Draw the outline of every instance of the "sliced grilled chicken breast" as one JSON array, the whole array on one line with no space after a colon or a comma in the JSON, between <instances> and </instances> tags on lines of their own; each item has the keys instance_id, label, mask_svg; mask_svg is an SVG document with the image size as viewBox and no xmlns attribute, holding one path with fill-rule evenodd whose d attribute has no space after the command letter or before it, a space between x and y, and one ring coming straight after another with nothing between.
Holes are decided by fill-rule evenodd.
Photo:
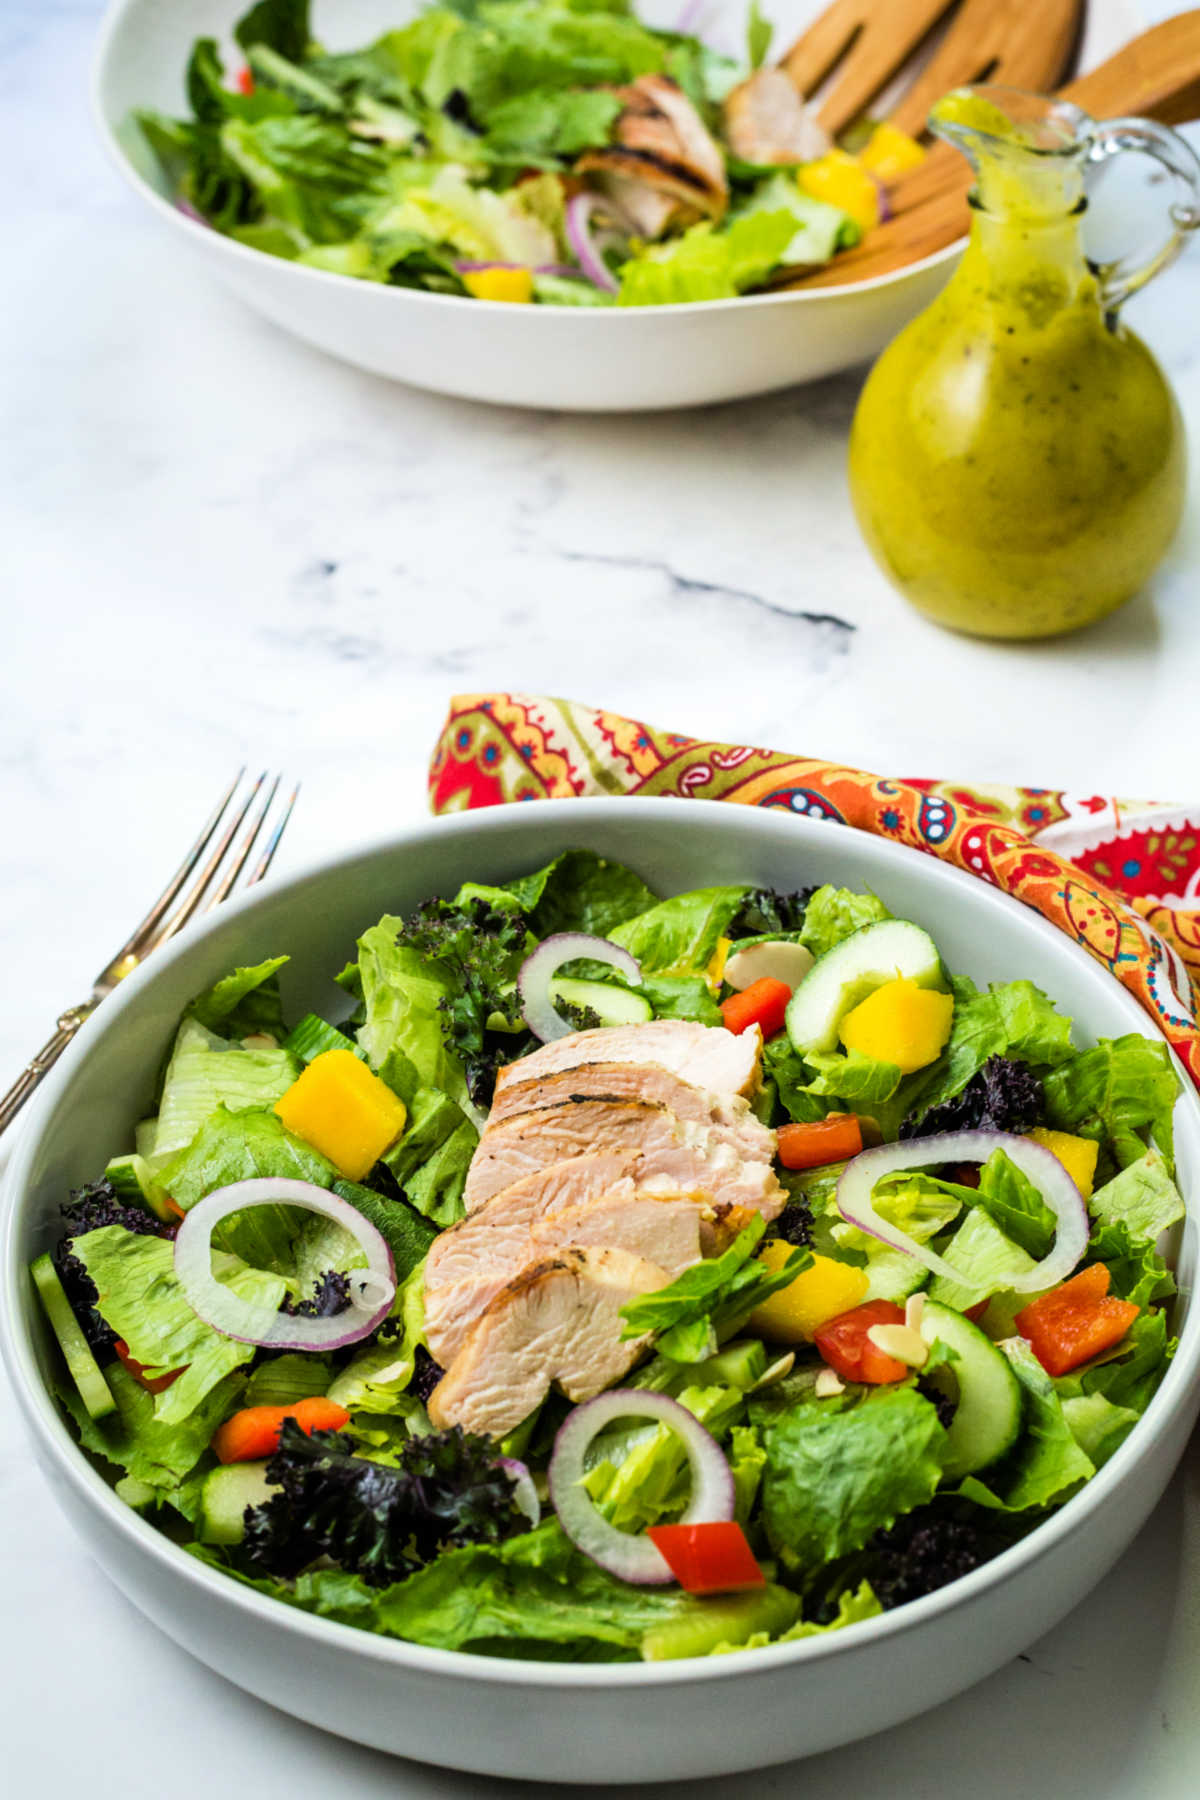
<instances>
[{"instance_id":1,"label":"sliced grilled chicken breast","mask_svg":"<svg viewBox=\"0 0 1200 1800\"><path fill-rule=\"evenodd\" d=\"M711 1181L714 1198L719 1187L721 1199L766 1211L778 1195L780 1208L783 1196L769 1161L744 1162L721 1131L679 1120L670 1110L647 1102L598 1099L573 1100L515 1116L486 1129L475 1152L465 1183L464 1202L468 1216L509 1185L567 1159L590 1153L621 1151L655 1154L687 1147L697 1152L697 1181Z\"/></svg>"},{"instance_id":2,"label":"sliced grilled chicken breast","mask_svg":"<svg viewBox=\"0 0 1200 1800\"><path fill-rule=\"evenodd\" d=\"M762 1038L757 1026L737 1036L721 1027L710 1027L693 1021L665 1019L569 1034L502 1068L497 1076L495 1104L499 1104L510 1083L523 1083L594 1062L652 1064L702 1089L718 1093L753 1095L761 1084Z\"/></svg>"},{"instance_id":3,"label":"sliced grilled chicken breast","mask_svg":"<svg viewBox=\"0 0 1200 1800\"><path fill-rule=\"evenodd\" d=\"M613 197L629 209L637 204L639 187L672 203L658 223L660 232L670 219L722 218L728 203L728 187L723 154L692 104L677 85L664 75L648 74L614 91L624 107L616 122L611 145L585 151L575 165L579 172L596 172L615 179Z\"/></svg>"},{"instance_id":4,"label":"sliced grilled chicken breast","mask_svg":"<svg viewBox=\"0 0 1200 1800\"><path fill-rule=\"evenodd\" d=\"M785 165L818 159L831 148L831 140L788 77L778 68L763 67L731 91L724 102L723 113L725 137L734 154L746 161L761 165Z\"/></svg>"},{"instance_id":5,"label":"sliced grilled chicken breast","mask_svg":"<svg viewBox=\"0 0 1200 1800\"><path fill-rule=\"evenodd\" d=\"M623 1249L570 1249L528 1268L498 1294L473 1327L429 1401L429 1416L438 1429L460 1424L464 1429L500 1437L513 1429L541 1402L553 1382L574 1402L591 1398L622 1377L640 1357L648 1340L644 1337L623 1342L620 1309L632 1298L668 1284L667 1271Z\"/></svg>"},{"instance_id":6,"label":"sliced grilled chicken breast","mask_svg":"<svg viewBox=\"0 0 1200 1800\"><path fill-rule=\"evenodd\" d=\"M744 1098L735 1094L719 1094L704 1090L657 1064L616 1061L590 1064L522 1081L509 1080L497 1094L488 1118L488 1130L509 1118L581 1098L640 1100L666 1107L682 1121L713 1129L746 1161L772 1160L776 1146L775 1133L757 1119Z\"/></svg>"}]
</instances>

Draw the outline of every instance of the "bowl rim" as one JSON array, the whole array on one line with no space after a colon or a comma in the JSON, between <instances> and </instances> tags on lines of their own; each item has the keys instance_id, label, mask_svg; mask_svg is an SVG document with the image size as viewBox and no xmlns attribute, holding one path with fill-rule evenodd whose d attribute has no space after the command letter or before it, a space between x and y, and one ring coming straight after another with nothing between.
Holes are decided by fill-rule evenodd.
<instances>
[{"instance_id":1,"label":"bowl rim","mask_svg":"<svg viewBox=\"0 0 1200 1800\"><path fill-rule=\"evenodd\" d=\"M1014 1574L1043 1560L1108 1502L1156 1438L1167 1436L1176 1411L1200 1379L1200 1302L1193 1302L1162 1384L1128 1438L1083 1489L1021 1540L965 1576L913 1602L822 1636L712 1657L659 1662L562 1664L433 1648L377 1634L292 1607L197 1560L122 1501L75 1439L38 1368L32 1340L19 1326L21 1278L16 1241L24 1192L44 1125L95 1045L115 1029L132 1000L197 945L238 917L351 865L405 852L419 856L425 844L459 837L471 842L512 831L514 807L501 806L431 820L308 861L265 887L249 891L191 925L130 976L83 1028L33 1100L0 1187L0 1349L27 1426L54 1467L84 1501L100 1508L110 1528L161 1566L166 1577L193 1586L262 1622L325 1646L432 1675L451 1675L499 1686L547 1687L565 1692L665 1686L713 1680L846 1655L868 1642L900 1636L980 1598ZM715 800L691 801L683 814L675 797L596 797L586 803L609 817L689 830L688 820L715 822L734 835L777 832L781 843L841 843L847 826L828 820ZM1024 914L1024 924L1058 953L1103 980L1106 973L1089 954L1025 904L953 866L925 857L925 874L950 897L967 895L982 914ZM1163 1037L1139 1003L1109 974L1134 1029ZM922 854L910 846L859 833L884 863ZM1200 1129L1200 1096L1175 1058L1183 1086L1179 1101ZM520 820L559 817L559 801L523 802ZM573 835L564 816L564 840Z\"/></svg>"},{"instance_id":2,"label":"bowl rim","mask_svg":"<svg viewBox=\"0 0 1200 1800\"><path fill-rule=\"evenodd\" d=\"M756 307L819 303L890 287L958 258L967 243L966 235L920 259L874 277L809 289L799 289L645 307L555 307L515 308L506 303L366 282L337 272L286 261L238 241L184 213L145 179L127 154L106 109L103 91L113 51L113 42L123 20L143 0L108 0L91 59L89 90L92 117L107 154L132 189L193 248L221 245L218 255L227 255L236 266L252 268L268 261L310 282L395 296L400 300L438 308L484 307L507 318L522 317L527 313L572 321L587 318L591 330L628 329L610 324L615 319L662 318L669 321L684 316L710 316L751 305Z\"/></svg>"}]
</instances>

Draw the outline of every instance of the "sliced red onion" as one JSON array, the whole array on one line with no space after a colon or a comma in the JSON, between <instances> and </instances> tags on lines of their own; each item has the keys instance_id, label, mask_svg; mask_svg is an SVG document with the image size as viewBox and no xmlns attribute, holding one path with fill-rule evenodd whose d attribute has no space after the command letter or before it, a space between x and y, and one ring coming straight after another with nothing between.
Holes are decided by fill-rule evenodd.
<instances>
[{"instance_id":1,"label":"sliced red onion","mask_svg":"<svg viewBox=\"0 0 1200 1800\"><path fill-rule=\"evenodd\" d=\"M552 262L534 265L497 260L481 261L459 259L455 261L454 267L458 273L482 272L494 270L513 271L528 269L531 273L550 276L582 278L582 271L574 264Z\"/></svg>"},{"instance_id":2,"label":"sliced red onion","mask_svg":"<svg viewBox=\"0 0 1200 1800\"><path fill-rule=\"evenodd\" d=\"M566 234L568 242L584 275L605 292L619 292L620 284L603 260L600 243L592 236L591 223L596 212L604 213L610 220L618 218L617 210L607 197L595 192L586 191L573 196L566 208ZM611 233L608 241L615 241Z\"/></svg>"},{"instance_id":3,"label":"sliced red onion","mask_svg":"<svg viewBox=\"0 0 1200 1800\"><path fill-rule=\"evenodd\" d=\"M679 1523L729 1522L734 1517L735 1489L732 1473L718 1443L687 1409L666 1395L648 1390L612 1390L575 1408L557 1434L548 1472L550 1496L564 1531L578 1549L616 1578L640 1585L665 1585L675 1579L664 1558L646 1535L621 1532L605 1519L582 1485L587 1450L598 1434L616 1419L644 1419L674 1430L686 1453L692 1476L692 1497Z\"/></svg>"},{"instance_id":4,"label":"sliced red onion","mask_svg":"<svg viewBox=\"0 0 1200 1800\"><path fill-rule=\"evenodd\" d=\"M556 971L565 964L581 958L604 962L619 970L634 986L641 982L641 967L629 952L607 939L580 932L554 934L547 938L524 961L518 974L518 989L525 1021L531 1031L544 1043L570 1034L575 1028L558 1013L551 1001L550 986Z\"/></svg>"},{"instance_id":5,"label":"sliced red onion","mask_svg":"<svg viewBox=\"0 0 1200 1800\"><path fill-rule=\"evenodd\" d=\"M541 1505L534 1482L527 1465L516 1459L504 1457L500 1459L500 1465L513 1483L514 1491L513 1499L516 1507L529 1522L531 1527L536 1527L541 1518Z\"/></svg>"},{"instance_id":6,"label":"sliced red onion","mask_svg":"<svg viewBox=\"0 0 1200 1800\"><path fill-rule=\"evenodd\" d=\"M461 273L500 270L514 271L527 269L528 265L520 263L498 260L456 260L454 266L457 271Z\"/></svg>"},{"instance_id":7,"label":"sliced red onion","mask_svg":"<svg viewBox=\"0 0 1200 1800\"><path fill-rule=\"evenodd\" d=\"M878 218L880 223L885 223L893 217L893 212L887 188L881 178L871 172L871 177L877 190L878 204Z\"/></svg>"},{"instance_id":8,"label":"sliced red onion","mask_svg":"<svg viewBox=\"0 0 1200 1800\"><path fill-rule=\"evenodd\" d=\"M201 212L188 200L184 196L179 196L174 201L175 209L194 222L208 227L210 222L205 215Z\"/></svg>"},{"instance_id":9,"label":"sliced red onion","mask_svg":"<svg viewBox=\"0 0 1200 1800\"><path fill-rule=\"evenodd\" d=\"M1064 1166L1049 1150L1030 1139L1005 1132L968 1129L866 1149L848 1163L837 1185L837 1206L846 1220L872 1237L911 1256L935 1274L962 1285L970 1285L968 1278L947 1260L880 1216L871 1201L874 1186L881 1178L901 1170L959 1163L984 1163L998 1149L1031 1180L1056 1219L1056 1238L1048 1255L1009 1285L1018 1292L1048 1289L1067 1277L1075 1268L1088 1245L1089 1225L1085 1201Z\"/></svg>"},{"instance_id":10,"label":"sliced red onion","mask_svg":"<svg viewBox=\"0 0 1200 1800\"><path fill-rule=\"evenodd\" d=\"M315 1184L293 1179L262 1178L243 1181L218 1189L192 1207L179 1227L174 1250L174 1268L189 1304L200 1318L227 1337L256 1345L307 1351L338 1349L366 1337L386 1319L395 1297L395 1270L391 1250L382 1235L356 1208ZM367 1267L348 1271L350 1309L328 1318L295 1317L242 1299L212 1274L211 1239L214 1228L230 1215L264 1204L294 1206L319 1214L342 1226L359 1243L367 1258Z\"/></svg>"}]
</instances>

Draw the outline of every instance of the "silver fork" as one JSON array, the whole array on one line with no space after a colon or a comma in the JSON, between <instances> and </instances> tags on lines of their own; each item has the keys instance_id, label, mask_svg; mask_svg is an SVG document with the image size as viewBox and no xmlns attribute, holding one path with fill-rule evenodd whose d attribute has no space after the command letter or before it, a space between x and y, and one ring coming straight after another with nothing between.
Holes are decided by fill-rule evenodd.
<instances>
[{"instance_id":1,"label":"silver fork","mask_svg":"<svg viewBox=\"0 0 1200 1800\"><path fill-rule=\"evenodd\" d=\"M7 1127L87 1019L122 980L179 931L199 910L210 912L231 896L267 827L282 779L262 772L242 793L245 769L238 772L169 883L143 919L95 979L90 998L60 1014L54 1034L29 1063L0 1101L0 1134ZM277 810L257 859L239 885L245 889L261 881L268 871L290 817L299 789L296 785Z\"/></svg>"}]
</instances>

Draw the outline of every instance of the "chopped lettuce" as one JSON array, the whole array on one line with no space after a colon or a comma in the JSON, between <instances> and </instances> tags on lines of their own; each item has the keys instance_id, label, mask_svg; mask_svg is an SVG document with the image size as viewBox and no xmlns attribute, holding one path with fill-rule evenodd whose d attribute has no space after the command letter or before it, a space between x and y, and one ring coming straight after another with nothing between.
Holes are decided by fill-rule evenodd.
<instances>
[{"instance_id":1,"label":"chopped lettuce","mask_svg":"<svg viewBox=\"0 0 1200 1800\"><path fill-rule=\"evenodd\" d=\"M1121 1168L1143 1161L1150 1141L1159 1148L1167 1175L1173 1175L1173 1109L1180 1088L1166 1045L1133 1033L1112 1040L1102 1039L1095 1048L1081 1052L1045 1077L1046 1120L1052 1127L1096 1140L1107 1147Z\"/></svg>"},{"instance_id":2,"label":"chopped lettuce","mask_svg":"<svg viewBox=\"0 0 1200 1800\"><path fill-rule=\"evenodd\" d=\"M98 1424L89 1417L72 1382L64 1381L57 1392L75 1424L83 1447L151 1488L190 1518L195 1517L190 1493L180 1491L186 1479L206 1455L214 1431L242 1400L243 1386L241 1374L231 1373L211 1387L186 1418L166 1421L159 1415L154 1397L117 1362L107 1365L104 1375L118 1407L116 1413Z\"/></svg>"},{"instance_id":3,"label":"chopped lettuce","mask_svg":"<svg viewBox=\"0 0 1200 1800\"><path fill-rule=\"evenodd\" d=\"M1088 1204L1091 1216L1103 1225L1123 1225L1134 1242L1156 1243L1162 1233L1185 1215L1184 1201L1167 1170L1163 1155L1151 1148L1138 1160L1127 1165L1108 1183L1093 1194Z\"/></svg>"},{"instance_id":4,"label":"chopped lettuce","mask_svg":"<svg viewBox=\"0 0 1200 1800\"><path fill-rule=\"evenodd\" d=\"M499 261L535 266L555 261L559 251L553 231L522 205L519 192L501 194L470 184L461 170L449 164L438 171L426 188L412 188L389 216L390 230L411 230L436 243L450 245L461 257L475 261Z\"/></svg>"},{"instance_id":5,"label":"chopped lettuce","mask_svg":"<svg viewBox=\"0 0 1200 1800\"><path fill-rule=\"evenodd\" d=\"M269 1107L291 1086L301 1072L298 1060L281 1047L246 1047L228 1042L195 1019L185 1018L180 1025L166 1070L152 1145L143 1153L154 1158L157 1169L164 1161L191 1144L206 1122L222 1107L232 1113Z\"/></svg>"},{"instance_id":6,"label":"chopped lettuce","mask_svg":"<svg viewBox=\"0 0 1200 1800\"><path fill-rule=\"evenodd\" d=\"M407 1100L414 1069L420 1083L457 1101L466 1099L466 1085L461 1066L445 1044L439 1007L452 993L452 981L447 972L398 939L405 921L388 915L358 939L358 959L339 975L337 980L361 1001L364 1017L356 1035L371 1068L382 1075ZM404 1071L404 1079L395 1079L395 1066Z\"/></svg>"},{"instance_id":7,"label":"chopped lettuce","mask_svg":"<svg viewBox=\"0 0 1200 1800\"><path fill-rule=\"evenodd\" d=\"M1008 1290L1035 1266L1035 1260L1008 1237L982 1208L973 1208L941 1252L960 1274L961 1280L953 1281L938 1275L929 1289L931 1299L962 1312L994 1294Z\"/></svg>"},{"instance_id":8,"label":"chopped lettuce","mask_svg":"<svg viewBox=\"0 0 1200 1800\"><path fill-rule=\"evenodd\" d=\"M230 1039L262 1033L283 1037L285 1029L280 1000L277 972L290 959L282 955L251 967L238 968L192 1001L183 1016L194 1020L209 1031Z\"/></svg>"},{"instance_id":9,"label":"chopped lettuce","mask_svg":"<svg viewBox=\"0 0 1200 1800\"><path fill-rule=\"evenodd\" d=\"M618 1428L605 1433L593 1443L592 1452L600 1459L591 1463L583 1482L594 1502L616 1529L635 1533L680 1513L687 1503L691 1482L686 1453L678 1434L665 1425L639 1423L626 1429ZM716 1437L723 1437L744 1408L744 1393L731 1386L685 1386L674 1397Z\"/></svg>"},{"instance_id":10,"label":"chopped lettuce","mask_svg":"<svg viewBox=\"0 0 1200 1800\"><path fill-rule=\"evenodd\" d=\"M861 230L851 217L839 208L806 195L788 174L778 173L759 184L751 195L735 210L734 219L744 219L764 214L789 214L793 223L793 234L778 259L781 265L823 264L839 249L859 242Z\"/></svg>"},{"instance_id":11,"label":"chopped lettuce","mask_svg":"<svg viewBox=\"0 0 1200 1800\"><path fill-rule=\"evenodd\" d=\"M695 1363L715 1352L720 1341L760 1303L796 1278L812 1261L807 1251L794 1250L780 1268L771 1272L752 1256L765 1230L765 1221L757 1214L724 1253L691 1265L665 1287L641 1295L620 1309L625 1325L622 1336L629 1339L647 1332L656 1333L659 1354L677 1362Z\"/></svg>"},{"instance_id":12,"label":"chopped lettuce","mask_svg":"<svg viewBox=\"0 0 1200 1800\"><path fill-rule=\"evenodd\" d=\"M1000 1229L1036 1262L1048 1254L1056 1236L1055 1218L1032 1181L1000 1150L996 1150L980 1169L979 1184L975 1197L978 1207L989 1215Z\"/></svg>"},{"instance_id":13,"label":"chopped lettuce","mask_svg":"<svg viewBox=\"0 0 1200 1800\"><path fill-rule=\"evenodd\" d=\"M790 210L749 213L718 229L706 222L690 227L683 235L664 244L652 246L629 258L620 268L618 306L664 305L732 298L758 285L780 264L796 230L796 220Z\"/></svg>"},{"instance_id":14,"label":"chopped lettuce","mask_svg":"<svg viewBox=\"0 0 1200 1800\"><path fill-rule=\"evenodd\" d=\"M920 1083L918 1110L922 1113L958 1094L991 1056L1000 1055L1041 1068L1052 1068L1078 1057L1071 1044L1071 1023L1034 984L1024 979L993 986L981 993L967 977L952 976L951 985L955 1001L951 1033L945 1048Z\"/></svg>"},{"instance_id":15,"label":"chopped lettuce","mask_svg":"<svg viewBox=\"0 0 1200 1800\"><path fill-rule=\"evenodd\" d=\"M503 891L512 896L526 916L532 933L540 939L562 932L578 931L602 937L659 905L658 898L632 869L586 849L566 850L546 866L507 885Z\"/></svg>"},{"instance_id":16,"label":"chopped lettuce","mask_svg":"<svg viewBox=\"0 0 1200 1800\"><path fill-rule=\"evenodd\" d=\"M1120 1446L1138 1420L1140 1414L1132 1408L1116 1405L1100 1392L1063 1398L1061 1411L1076 1442L1097 1470L1105 1464Z\"/></svg>"},{"instance_id":17,"label":"chopped lettuce","mask_svg":"<svg viewBox=\"0 0 1200 1800\"><path fill-rule=\"evenodd\" d=\"M880 1387L858 1401L846 1396L799 1405L782 1416L766 1431L767 1460L763 1478L763 1517L771 1546L790 1569L806 1570L861 1549L875 1533L932 1496L941 1474L940 1448L945 1435L934 1405L909 1386Z\"/></svg>"},{"instance_id":18,"label":"chopped lettuce","mask_svg":"<svg viewBox=\"0 0 1200 1800\"><path fill-rule=\"evenodd\" d=\"M1066 1398L1081 1394L1102 1394L1115 1405L1128 1408L1141 1415L1157 1390L1175 1350L1175 1341L1168 1337L1166 1316L1161 1309L1142 1311L1132 1325L1120 1348L1120 1355L1059 1378L1054 1385L1061 1397Z\"/></svg>"},{"instance_id":19,"label":"chopped lettuce","mask_svg":"<svg viewBox=\"0 0 1200 1800\"><path fill-rule=\"evenodd\" d=\"M287 1131L273 1111L233 1112L223 1105L210 1114L193 1140L162 1167L160 1184L184 1212L215 1190L243 1180L270 1177L304 1180L323 1187L331 1186L336 1175L332 1165L320 1153Z\"/></svg>"},{"instance_id":20,"label":"chopped lettuce","mask_svg":"<svg viewBox=\"0 0 1200 1800\"><path fill-rule=\"evenodd\" d=\"M1087 1262L1103 1261L1110 1270L1112 1293L1143 1308L1154 1302L1171 1297L1177 1291L1174 1277L1151 1240L1133 1237L1123 1220L1109 1224L1100 1224L1092 1231L1086 1255Z\"/></svg>"},{"instance_id":21,"label":"chopped lettuce","mask_svg":"<svg viewBox=\"0 0 1200 1800\"><path fill-rule=\"evenodd\" d=\"M806 1086L806 1091L816 1096L836 1099L847 1103L846 1110L866 1111L893 1098L901 1080L901 1071L896 1065L873 1058L857 1050L844 1053L810 1051L804 1059L811 1077Z\"/></svg>"},{"instance_id":22,"label":"chopped lettuce","mask_svg":"<svg viewBox=\"0 0 1200 1800\"><path fill-rule=\"evenodd\" d=\"M613 926L606 935L637 958L645 974L668 976L704 976L722 937L749 890L741 885L698 888L658 903Z\"/></svg>"},{"instance_id":23,"label":"chopped lettuce","mask_svg":"<svg viewBox=\"0 0 1200 1800\"><path fill-rule=\"evenodd\" d=\"M271 1405L286 1405L307 1397L326 1394L332 1377L331 1358L327 1355L305 1352L287 1352L269 1358L258 1366L246 1379L242 1402L244 1406Z\"/></svg>"},{"instance_id":24,"label":"chopped lettuce","mask_svg":"<svg viewBox=\"0 0 1200 1800\"><path fill-rule=\"evenodd\" d=\"M800 939L816 959L855 932L869 925L889 919L893 916L881 900L871 893L860 893L826 884L815 891L807 903Z\"/></svg>"},{"instance_id":25,"label":"chopped lettuce","mask_svg":"<svg viewBox=\"0 0 1200 1800\"><path fill-rule=\"evenodd\" d=\"M97 1309L151 1379L181 1369L178 1379L154 1397L154 1416L162 1426L173 1426L189 1418L217 1385L255 1356L254 1346L229 1338L210 1327L192 1310L175 1275L173 1245L164 1238L131 1234L119 1226L107 1226L74 1239L72 1247L98 1290ZM282 1276L247 1267L236 1258L219 1252L213 1258L213 1273L245 1301L267 1308L278 1308L289 1288Z\"/></svg>"}]
</instances>

